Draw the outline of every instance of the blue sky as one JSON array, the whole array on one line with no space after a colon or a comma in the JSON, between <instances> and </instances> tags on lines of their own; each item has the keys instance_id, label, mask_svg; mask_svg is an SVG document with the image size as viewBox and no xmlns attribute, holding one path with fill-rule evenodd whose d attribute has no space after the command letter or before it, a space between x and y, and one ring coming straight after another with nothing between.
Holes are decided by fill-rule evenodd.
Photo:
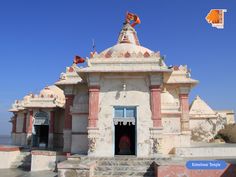
<instances>
[{"instance_id":1,"label":"blue sky","mask_svg":"<svg viewBox=\"0 0 236 177\"><path fill-rule=\"evenodd\" d=\"M142 23L136 27L141 45L145 46L156 51L161 51L161 55L166 55L166 64L173 65L187 64L192 71L192 77L200 81L199 85L192 90L191 95L191 101L198 93L213 109L232 109L236 111L236 100L235 91L236 85L235 72L236 30L236 0L149 0L145 1L131 0L72 0L68 1L64 0L42 0L38 1L26 0L1 0L0 5L0 74L1 78L0 101L0 134L10 134L10 123L8 123L11 114L7 112L12 102L16 99L20 99L30 92L39 92L44 86L52 84L59 78L60 73L64 71L66 66L71 66L74 55L89 56L89 53L92 49L92 39L95 39L96 44L96 48L98 52L116 43L118 35L122 25L126 11L130 11L139 15ZM225 28L221 30L212 27L204 20L209 10L214 8L228 9L228 11L225 15Z\"/></svg>"}]
</instances>

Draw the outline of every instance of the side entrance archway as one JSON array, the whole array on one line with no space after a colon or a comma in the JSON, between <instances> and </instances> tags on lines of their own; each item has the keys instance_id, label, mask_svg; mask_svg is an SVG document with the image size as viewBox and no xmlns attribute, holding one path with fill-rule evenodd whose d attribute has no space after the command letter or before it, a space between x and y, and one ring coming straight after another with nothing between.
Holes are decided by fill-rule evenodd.
<instances>
[{"instance_id":1,"label":"side entrance archway","mask_svg":"<svg viewBox=\"0 0 236 177\"><path fill-rule=\"evenodd\" d=\"M48 143L49 129L49 118L48 113L41 111L39 112L37 112L34 117L33 128L33 147L46 148L48 147Z\"/></svg>"}]
</instances>

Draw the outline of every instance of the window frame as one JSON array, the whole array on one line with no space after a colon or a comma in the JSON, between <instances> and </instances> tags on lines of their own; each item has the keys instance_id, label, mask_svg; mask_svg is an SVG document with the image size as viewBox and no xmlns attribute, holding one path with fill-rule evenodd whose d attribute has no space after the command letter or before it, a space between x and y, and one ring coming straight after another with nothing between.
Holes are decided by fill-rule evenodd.
<instances>
[{"instance_id":1,"label":"window frame","mask_svg":"<svg viewBox=\"0 0 236 177\"><path fill-rule=\"evenodd\" d=\"M137 114L137 110L135 106L114 106L113 109L113 117L116 118L136 118ZM123 117L116 117L115 115L115 111L118 109L122 109L123 111ZM128 110L126 109L130 109L134 110L134 117L127 117L126 111Z\"/></svg>"}]
</instances>

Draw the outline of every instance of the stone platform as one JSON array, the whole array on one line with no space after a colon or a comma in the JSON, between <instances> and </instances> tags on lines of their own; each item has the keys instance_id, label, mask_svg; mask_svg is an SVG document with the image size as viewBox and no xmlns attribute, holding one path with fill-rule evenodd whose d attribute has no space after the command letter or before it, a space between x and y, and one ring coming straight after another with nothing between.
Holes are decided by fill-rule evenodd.
<instances>
[{"instance_id":1,"label":"stone platform","mask_svg":"<svg viewBox=\"0 0 236 177\"><path fill-rule=\"evenodd\" d=\"M72 176L77 177L127 177L131 176L140 177L201 177L235 177L236 171L236 156L232 157L215 157L179 157L173 156L157 158L140 158L133 156L120 156L99 158L84 156L74 155L69 157L67 161L62 162L58 164L58 177L68 177ZM189 160L223 160L227 163L227 167L222 170L191 170L186 168L186 162Z\"/></svg>"},{"instance_id":2,"label":"stone platform","mask_svg":"<svg viewBox=\"0 0 236 177\"><path fill-rule=\"evenodd\" d=\"M196 158L201 158L201 157L205 158L209 157L210 158L215 157L213 158L218 158L222 159L223 158L227 158L236 157L236 144L232 144L226 143L222 144L206 143L196 143L198 144L193 144L189 147L176 147L175 150L175 154L177 157Z\"/></svg>"}]
</instances>

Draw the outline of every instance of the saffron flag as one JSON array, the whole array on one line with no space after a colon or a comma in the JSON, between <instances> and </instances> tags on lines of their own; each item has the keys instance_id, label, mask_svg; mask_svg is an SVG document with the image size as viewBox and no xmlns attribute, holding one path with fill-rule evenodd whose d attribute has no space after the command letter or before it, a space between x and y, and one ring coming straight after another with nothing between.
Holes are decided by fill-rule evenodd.
<instances>
[{"instance_id":1,"label":"saffron flag","mask_svg":"<svg viewBox=\"0 0 236 177\"><path fill-rule=\"evenodd\" d=\"M205 18L208 23L212 25L212 27L215 27L219 29L223 29L224 27L224 12L228 12L227 11L226 9L213 9L207 14L206 18Z\"/></svg>"},{"instance_id":2,"label":"saffron flag","mask_svg":"<svg viewBox=\"0 0 236 177\"><path fill-rule=\"evenodd\" d=\"M75 56L73 63L77 64L82 63L86 62L85 61L85 59L79 56Z\"/></svg>"},{"instance_id":3,"label":"saffron flag","mask_svg":"<svg viewBox=\"0 0 236 177\"><path fill-rule=\"evenodd\" d=\"M131 20L132 21L134 22L130 25L133 27L136 25L141 23L141 21L137 15L129 12L127 12L126 16L126 20L129 24Z\"/></svg>"}]
</instances>

